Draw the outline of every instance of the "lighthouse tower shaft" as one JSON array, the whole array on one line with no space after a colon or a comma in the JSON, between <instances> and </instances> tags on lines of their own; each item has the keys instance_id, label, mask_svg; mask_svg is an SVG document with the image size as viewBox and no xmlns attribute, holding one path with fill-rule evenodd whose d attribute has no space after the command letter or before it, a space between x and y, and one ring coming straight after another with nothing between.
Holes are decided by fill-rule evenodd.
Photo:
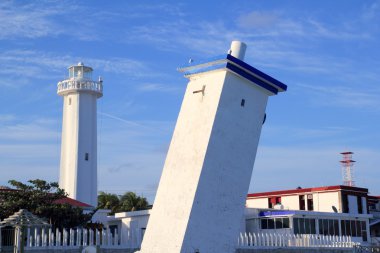
<instances>
[{"instance_id":1,"label":"lighthouse tower shaft","mask_svg":"<svg viewBox=\"0 0 380 253\"><path fill-rule=\"evenodd\" d=\"M102 81L93 81L91 78L92 69L81 64L76 65L69 68L69 78L58 83L58 94L63 97L63 114L62 133L61 152L60 173L59 184L69 195L72 198L96 207L97 205L97 98L102 97Z\"/></svg>"},{"instance_id":2,"label":"lighthouse tower shaft","mask_svg":"<svg viewBox=\"0 0 380 253\"><path fill-rule=\"evenodd\" d=\"M141 252L146 253L166 252L171 253L205 252L209 253L234 252L244 210L245 200L248 190L268 97L286 89L285 85L257 70L235 57L244 58L245 43L233 42L231 50L235 48L235 52L200 64L179 69L189 80L162 174L152 212L142 245Z\"/></svg>"}]
</instances>

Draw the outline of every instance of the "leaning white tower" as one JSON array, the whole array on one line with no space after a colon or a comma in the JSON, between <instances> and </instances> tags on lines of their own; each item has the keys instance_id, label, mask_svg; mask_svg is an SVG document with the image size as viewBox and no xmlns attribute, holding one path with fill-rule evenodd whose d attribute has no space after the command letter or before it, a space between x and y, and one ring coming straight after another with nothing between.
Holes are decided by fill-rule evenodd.
<instances>
[{"instance_id":1,"label":"leaning white tower","mask_svg":"<svg viewBox=\"0 0 380 253\"><path fill-rule=\"evenodd\" d=\"M141 249L142 253L234 253L243 217L245 201L249 186L268 98L287 89L286 85L251 66L244 62L246 44L234 40L228 54L199 62L193 62L179 69L189 80L166 159L153 207Z\"/></svg>"},{"instance_id":2,"label":"leaning white tower","mask_svg":"<svg viewBox=\"0 0 380 253\"><path fill-rule=\"evenodd\" d=\"M62 133L61 152L60 173L59 184L69 195L72 198L96 207L97 205L97 99L103 96L103 87L102 80L94 81L92 77L93 68L86 66L82 63L78 63L78 65L69 67L69 78L58 83L58 87L57 94L63 97L63 114Z\"/></svg>"}]
</instances>

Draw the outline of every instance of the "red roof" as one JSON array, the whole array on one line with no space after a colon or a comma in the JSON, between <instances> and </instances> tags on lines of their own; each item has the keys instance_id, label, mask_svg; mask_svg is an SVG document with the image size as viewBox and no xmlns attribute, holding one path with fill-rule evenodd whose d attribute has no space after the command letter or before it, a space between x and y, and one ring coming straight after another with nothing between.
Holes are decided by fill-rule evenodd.
<instances>
[{"instance_id":1,"label":"red roof","mask_svg":"<svg viewBox=\"0 0 380 253\"><path fill-rule=\"evenodd\" d=\"M54 203L59 204L68 204L72 206L84 208L92 207L92 206L83 202L81 202L77 200L67 197L65 197L65 198L54 201Z\"/></svg>"},{"instance_id":2,"label":"red roof","mask_svg":"<svg viewBox=\"0 0 380 253\"><path fill-rule=\"evenodd\" d=\"M274 191L268 192L252 193L247 195L248 198L261 197L277 195L289 195L301 193L314 192L335 191L340 191L338 190L346 191L350 191L359 192L367 194L369 189L365 188L356 187L340 185L335 185L337 186L330 186L311 188L306 188L287 190Z\"/></svg>"}]
</instances>

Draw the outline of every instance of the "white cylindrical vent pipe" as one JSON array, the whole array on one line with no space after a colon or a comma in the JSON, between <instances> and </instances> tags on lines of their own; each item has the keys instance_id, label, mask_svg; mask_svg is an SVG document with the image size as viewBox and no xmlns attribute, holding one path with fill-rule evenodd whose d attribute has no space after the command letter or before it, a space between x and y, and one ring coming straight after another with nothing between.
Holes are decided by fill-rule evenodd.
<instances>
[{"instance_id":1,"label":"white cylindrical vent pipe","mask_svg":"<svg viewBox=\"0 0 380 253\"><path fill-rule=\"evenodd\" d=\"M240 59L240 60L244 61L245 52L247 47L248 46L244 43L240 41L232 41L231 46L229 53L236 58Z\"/></svg>"}]
</instances>

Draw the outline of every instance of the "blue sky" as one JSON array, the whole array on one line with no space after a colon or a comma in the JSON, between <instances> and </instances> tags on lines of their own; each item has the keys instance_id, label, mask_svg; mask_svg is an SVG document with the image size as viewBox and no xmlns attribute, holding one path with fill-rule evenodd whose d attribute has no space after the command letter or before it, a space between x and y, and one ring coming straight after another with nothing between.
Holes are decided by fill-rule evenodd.
<instances>
[{"instance_id":1,"label":"blue sky","mask_svg":"<svg viewBox=\"0 0 380 253\"><path fill-rule=\"evenodd\" d=\"M349 150L354 152L356 185L369 188L371 194L380 195L380 135L378 131L380 124L380 1L342 0L338 1L141 1L0 1L0 185L6 185L9 179L24 180L40 178L50 181L58 181L62 111L62 98L56 94L56 83L67 76L67 67L80 61L94 68L94 76L102 75L104 82L104 97L98 100L98 180L99 190L115 193L134 191L153 200L174 126L180 107L187 81L176 69L190 58L197 60L225 53L234 38L247 43L246 62L288 85L288 92L270 98L267 109L267 120L263 128L250 188L250 192L341 184L340 152Z\"/></svg>"}]
</instances>

